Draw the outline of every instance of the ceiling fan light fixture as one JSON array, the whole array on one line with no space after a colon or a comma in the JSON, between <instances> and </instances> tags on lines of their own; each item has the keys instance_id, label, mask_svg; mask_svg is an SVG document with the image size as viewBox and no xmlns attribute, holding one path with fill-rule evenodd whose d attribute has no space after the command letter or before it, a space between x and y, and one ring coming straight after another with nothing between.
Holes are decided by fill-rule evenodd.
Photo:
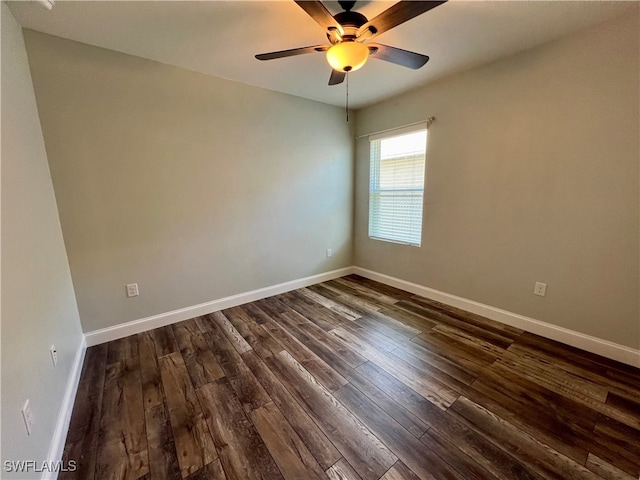
<instances>
[{"instance_id":1,"label":"ceiling fan light fixture","mask_svg":"<svg viewBox=\"0 0 640 480\"><path fill-rule=\"evenodd\" d=\"M357 70L365 64L369 55L369 51L368 47L361 43L356 41L344 41L334 45L327 51L326 57L328 62L333 69L337 71L348 72Z\"/></svg>"}]
</instances>

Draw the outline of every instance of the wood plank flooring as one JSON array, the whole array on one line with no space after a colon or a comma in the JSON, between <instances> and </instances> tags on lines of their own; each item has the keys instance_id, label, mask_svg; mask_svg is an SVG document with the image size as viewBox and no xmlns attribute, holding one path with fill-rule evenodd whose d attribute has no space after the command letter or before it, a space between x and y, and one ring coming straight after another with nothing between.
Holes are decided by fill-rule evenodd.
<instances>
[{"instance_id":1,"label":"wood plank flooring","mask_svg":"<svg viewBox=\"0 0 640 480\"><path fill-rule=\"evenodd\" d=\"M348 276L87 349L63 459L77 461L78 471L60 473L60 479L261 479L404 480L427 479L640 479L640 370L357 276Z\"/></svg>"}]
</instances>

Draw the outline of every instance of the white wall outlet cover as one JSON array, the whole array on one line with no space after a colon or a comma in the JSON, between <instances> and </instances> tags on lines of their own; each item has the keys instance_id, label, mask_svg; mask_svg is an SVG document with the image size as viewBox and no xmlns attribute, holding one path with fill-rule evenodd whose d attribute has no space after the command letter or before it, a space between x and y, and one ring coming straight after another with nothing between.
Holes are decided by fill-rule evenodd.
<instances>
[{"instance_id":1,"label":"white wall outlet cover","mask_svg":"<svg viewBox=\"0 0 640 480\"><path fill-rule=\"evenodd\" d=\"M327 258L331 257L332 255L332 250L333 249L329 248L326 250L326 254Z\"/></svg>"},{"instance_id":2,"label":"white wall outlet cover","mask_svg":"<svg viewBox=\"0 0 640 480\"><path fill-rule=\"evenodd\" d=\"M133 283L135 284L130 284L126 285L127 297L131 297L138 296L139 294L138 283Z\"/></svg>"},{"instance_id":3,"label":"white wall outlet cover","mask_svg":"<svg viewBox=\"0 0 640 480\"><path fill-rule=\"evenodd\" d=\"M27 399L24 405L22 410L22 414L25 425L26 431L27 431L27 435L31 435L35 426L35 419L33 413L31 409L29 400Z\"/></svg>"},{"instance_id":4,"label":"white wall outlet cover","mask_svg":"<svg viewBox=\"0 0 640 480\"><path fill-rule=\"evenodd\" d=\"M534 290L534 295L545 296L546 294L547 283L538 282L536 282L535 285Z\"/></svg>"}]
</instances>

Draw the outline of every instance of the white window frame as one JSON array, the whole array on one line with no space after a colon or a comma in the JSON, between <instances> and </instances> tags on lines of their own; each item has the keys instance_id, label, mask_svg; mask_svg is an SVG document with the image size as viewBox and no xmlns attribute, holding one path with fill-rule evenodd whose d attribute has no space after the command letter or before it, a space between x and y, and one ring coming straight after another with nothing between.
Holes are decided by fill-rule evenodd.
<instances>
[{"instance_id":1,"label":"white window frame","mask_svg":"<svg viewBox=\"0 0 640 480\"><path fill-rule=\"evenodd\" d=\"M404 135L423 131L427 132L427 123L423 123L386 131L381 133L369 136L370 148L369 216L368 231L369 238L382 241L420 247L422 239L422 230L424 203L424 188L426 180L426 172L423 176L421 188L414 187L410 188L381 188L380 184L381 152L380 143L373 143ZM397 211L402 213L405 221L399 218L395 223L382 213L383 201L385 197L389 198L403 196L408 202L406 208ZM426 154L427 142L425 142L424 153L422 157L424 171L426 171ZM406 221L408 215L410 220Z\"/></svg>"}]
</instances>

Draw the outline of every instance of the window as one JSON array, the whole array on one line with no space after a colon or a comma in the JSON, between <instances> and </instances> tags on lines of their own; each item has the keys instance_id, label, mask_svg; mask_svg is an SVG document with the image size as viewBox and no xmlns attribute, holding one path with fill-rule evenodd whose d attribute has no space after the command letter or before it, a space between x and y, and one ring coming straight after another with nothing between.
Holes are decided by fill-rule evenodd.
<instances>
[{"instance_id":1,"label":"window","mask_svg":"<svg viewBox=\"0 0 640 480\"><path fill-rule=\"evenodd\" d=\"M419 125L370 136L370 143L369 238L419 246L421 242L427 132L426 125Z\"/></svg>"}]
</instances>

